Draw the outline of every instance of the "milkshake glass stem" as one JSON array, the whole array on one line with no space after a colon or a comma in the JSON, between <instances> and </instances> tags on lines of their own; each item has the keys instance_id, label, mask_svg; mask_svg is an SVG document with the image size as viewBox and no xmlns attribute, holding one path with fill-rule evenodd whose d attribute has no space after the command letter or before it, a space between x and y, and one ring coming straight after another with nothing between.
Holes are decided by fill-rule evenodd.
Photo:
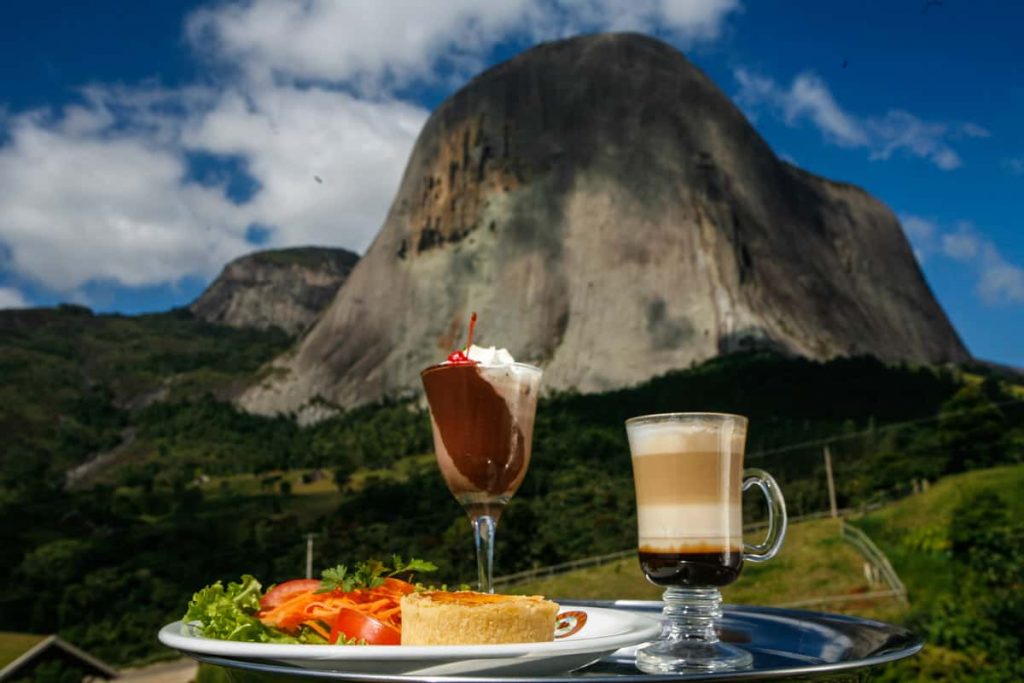
<instances>
[{"instance_id":1,"label":"milkshake glass stem","mask_svg":"<svg viewBox=\"0 0 1024 683\"><path fill-rule=\"evenodd\" d=\"M473 528L477 560L479 587L479 592L493 593L493 562L495 535L497 523L497 518L487 514L471 515L470 520Z\"/></svg>"}]
</instances>

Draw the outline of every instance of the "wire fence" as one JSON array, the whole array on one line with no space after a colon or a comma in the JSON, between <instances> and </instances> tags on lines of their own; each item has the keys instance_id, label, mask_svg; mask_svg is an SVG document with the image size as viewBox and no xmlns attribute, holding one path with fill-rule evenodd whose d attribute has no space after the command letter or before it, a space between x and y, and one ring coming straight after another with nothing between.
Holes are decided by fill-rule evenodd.
<instances>
[{"instance_id":1,"label":"wire fence","mask_svg":"<svg viewBox=\"0 0 1024 683\"><path fill-rule=\"evenodd\" d=\"M889 586L889 591L894 594L902 604L907 605L907 594L905 586L886 556L864 532L840 519L840 536L845 540L851 543L861 554L877 571L880 576Z\"/></svg>"},{"instance_id":2,"label":"wire fence","mask_svg":"<svg viewBox=\"0 0 1024 683\"><path fill-rule=\"evenodd\" d=\"M607 554L577 559L558 564L534 568L494 578L492 582L495 587L552 576L584 568L600 566L635 555L637 551L634 548Z\"/></svg>"}]
</instances>

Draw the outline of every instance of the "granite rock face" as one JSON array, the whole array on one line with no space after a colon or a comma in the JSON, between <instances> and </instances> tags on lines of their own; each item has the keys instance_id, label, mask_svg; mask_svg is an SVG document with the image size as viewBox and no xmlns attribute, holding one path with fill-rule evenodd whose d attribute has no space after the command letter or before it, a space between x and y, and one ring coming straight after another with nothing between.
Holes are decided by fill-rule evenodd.
<instances>
[{"instance_id":1,"label":"granite rock face","mask_svg":"<svg viewBox=\"0 0 1024 683\"><path fill-rule=\"evenodd\" d=\"M242 328L268 329L276 326L291 335L300 335L330 303L359 259L358 255L343 249L304 247L256 252L239 258L227 265L219 276L189 308L195 316L208 322Z\"/></svg>"},{"instance_id":2,"label":"granite rock face","mask_svg":"<svg viewBox=\"0 0 1024 683\"><path fill-rule=\"evenodd\" d=\"M314 398L345 406L420 392L419 370L442 359L463 340L471 311L479 312L478 344L506 346L516 358L544 366L544 387L596 391L625 386L726 352L765 346L816 359L867 353L888 361L961 362L970 356L930 291L893 212L859 188L818 177L781 161L712 81L668 44L637 34L605 34L542 44L479 75L435 110L419 136L391 209L376 239L328 309L265 383L250 388L239 400L246 409L267 413L296 410Z\"/></svg>"}]
</instances>

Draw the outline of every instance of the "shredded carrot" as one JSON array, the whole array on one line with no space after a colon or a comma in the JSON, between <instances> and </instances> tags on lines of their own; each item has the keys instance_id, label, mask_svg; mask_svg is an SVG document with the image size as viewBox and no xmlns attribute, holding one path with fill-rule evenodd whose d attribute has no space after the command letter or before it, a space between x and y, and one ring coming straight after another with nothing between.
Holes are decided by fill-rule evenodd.
<instances>
[{"instance_id":1,"label":"shredded carrot","mask_svg":"<svg viewBox=\"0 0 1024 683\"><path fill-rule=\"evenodd\" d=\"M400 607L394 607L389 609L380 611L377 616L389 619L395 615L400 614Z\"/></svg>"},{"instance_id":2,"label":"shredded carrot","mask_svg":"<svg viewBox=\"0 0 1024 683\"><path fill-rule=\"evenodd\" d=\"M329 631L321 626L316 620L308 620L310 621L304 622L304 624L322 636L325 640L329 639Z\"/></svg>"},{"instance_id":3,"label":"shredded carrot","mask_svg":"<svg viewBox=\"0 0 1024 683\"><path fill-rule=\"evenodd\" d=\"M401 628L401 614L400 601L402 596L412 591L413 587L406 582L389 578L380 586L370 589L359 589L347 592L337 590L325 593L317 593L313 590L295 595L279 605L261 612L259 617L263 623L294 634L303 626L310 628L330 642L335 631L335 623L341 610L350 609L374 618L386 625L396 629ZM351 637L355 634L345 634Z\"/></svg>"}]
</instances>

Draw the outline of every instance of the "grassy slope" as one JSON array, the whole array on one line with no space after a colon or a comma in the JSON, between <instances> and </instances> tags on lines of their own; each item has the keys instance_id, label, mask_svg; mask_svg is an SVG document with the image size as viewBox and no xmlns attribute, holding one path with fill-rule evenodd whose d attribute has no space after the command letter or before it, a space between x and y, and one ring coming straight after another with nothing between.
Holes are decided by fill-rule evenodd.
<instances>
[{"instance_id":1,"label":"grassy slope","mask_svg":"<svg viewBox=\"0 0 1024 683\"><path fill-rule=\"evenodd\" d=\"M8 632L0 632L0 668L1 668L12 662L46 637L42 635Z\"/></svg>"},{"instance_id":2,"label":"grassy slope","mask_svg":"<svg viewBox=\"0 0 1024 683\"><path fill-rule=\"evenodd\" d=\"M757 565L749 563L745 566L740 580L724 591L725 599L731 603L776 605L829 596L856 594L869 590L863 572L863 562L856 550L839 537L837 524L830 519L791 524L784 548L773 561ZM535 581L526 582L509 587L507 591L589 599L660 599L661 589L646 582L639 569L636 559L631 557L599 567L583 569ZM855 610L858 605L846 606Z\"/></svg>"},{"instance_id":3,"label":"grassy slope","mask_svg":"<svg viewBox=\"0 0 1024 683\"><path fill-rule=\"evenodd\" d=\"M953 510L964 500L983 490L996 491L1010 507L1011 515L1024 515L1024 496L1019 495L1024 485L1024 464L969 472L945 478L936 483L926 492L897 502L856 521L856 525L864 530L888 556L897 572L906 585L911 603L930 600L950 592L952 579L946 534Z\"/></svg>"}]
</instances>

